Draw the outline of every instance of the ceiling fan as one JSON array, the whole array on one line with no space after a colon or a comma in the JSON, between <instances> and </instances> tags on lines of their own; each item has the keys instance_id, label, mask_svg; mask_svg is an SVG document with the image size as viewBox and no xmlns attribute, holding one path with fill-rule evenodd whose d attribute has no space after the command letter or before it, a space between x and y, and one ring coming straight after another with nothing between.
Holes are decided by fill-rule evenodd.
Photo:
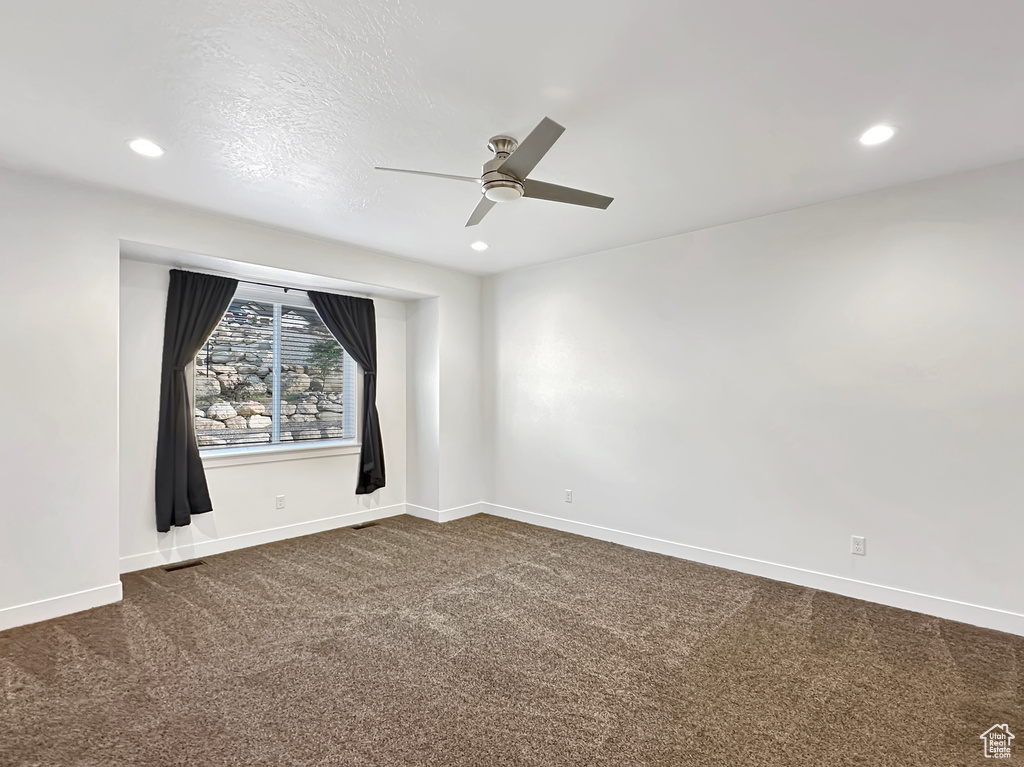
<instances>
[{"instance_id":1,"label":"ceiling fan","mask_svg":"<svg viewBox=\"0 0 1024 767\"><path fill-rule=\"evenodd\" d=\"M466 227L477 225L496 203L511 201L523 197L547 200L594 208L605 209L611 204L613 198L527 178L530 173L564 131L563 127L546 116L521 144L511 137L502 134L491 138L487 146L496 156L483 165L482 174L479 178L391 168L375 167L379 170L437 177L476 183L480 185L483 196L467 222Z\"/></svg>"}]
</instances>

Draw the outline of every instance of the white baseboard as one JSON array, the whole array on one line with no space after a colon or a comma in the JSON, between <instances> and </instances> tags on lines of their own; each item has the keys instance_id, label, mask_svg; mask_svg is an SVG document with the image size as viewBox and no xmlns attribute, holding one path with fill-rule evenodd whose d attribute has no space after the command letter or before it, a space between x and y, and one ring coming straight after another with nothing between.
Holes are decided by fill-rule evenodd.
<instances>
[{"instance_id":1,"label":"white baseboard","mask_svg":"<svg viewBox=\"0 0 1024 767\"><path fill-rule=\"evenodd\" d=\"M277 541L350 526L407 513L406 504L400 503L350 513L237 535L201 541L179 546L124 557L120 558L120 572L125 573L221 553Z\"/></svg>"},{"instance_id":2,"label":"white baseboard","mask_svg":"<svg viewBox=\"0 0 1024 767\"><path fill-rule=\"evenodd\" d=\"M1013 634L1024 637L1024 615L1012 612L827 574L603 527L490 503L481 503L482 511L497 516L611 542L634 548L663 554L876 603Z\"/></svg>"},{"instance_id":3,"label":"white baseboard","mask_svg":"<svg viewBox=\"0 0 1024 767\"><path fill-rule=\"evenodd\" d=\"M474 503L439 511L416 505L407 503L407 513L412 516L440 523L447 522L481 513L486 504Z\"/></svg>"},{"instance_id":4,"label":"white baseboard","mask_svg":"<svg viewBox=\"0 0 1024 767\"><path fill-rule=\"evenodd\" d=\"M62 616L120 601L122 597L122 585L119 581L113 584L6 608L0 610L0 631Z\"/></svg>"}]
</instances>

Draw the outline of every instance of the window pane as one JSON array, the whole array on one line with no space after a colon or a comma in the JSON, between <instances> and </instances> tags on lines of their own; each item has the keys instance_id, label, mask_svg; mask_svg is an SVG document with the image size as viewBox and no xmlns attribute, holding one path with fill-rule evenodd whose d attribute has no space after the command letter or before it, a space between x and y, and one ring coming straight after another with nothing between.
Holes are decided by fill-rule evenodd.
<instances>
[{"instance_id":1,"label":"window pane","mask_svg":"<svg viewBox=\"0 0 1024 767\"><path fill-rule=\"evenodd\" d=\"M202 448L232 447L269 444L272 436L273 340L273 305L249 300L233 300L220 324L195 359L195 424L198 444Z\"/></svg>"},{"instance_id":2,"label":"window pane","mask_svg":"<svg viewBox=\"0 0 1024 767\"><path fill-rule=\"evenodd\" d=\"M282 306L281 321L281 442L287 442L345 438L355 436L344 433L343 383L344 352L313 309L287 306Z\"/></svg>"},{"instance_id":3,"label":"window pane","mask_svg":"<svg viewBox=\"0 0 1024 767\"><path fill-rule=\"evenodd\" d=\"M355 438L355 385L346 397L345 383L354 381L355 362L341 349L312 307L283 305L246 298L233 300L219 325L195 359L195 421L198 445L204 450L284 443ZM275 380L280 380L280 400L275 402ZM275 429L274 419L279 418L279 429ZM275 328L275 308L279 319Z\"/></svg>"}]
</instances>

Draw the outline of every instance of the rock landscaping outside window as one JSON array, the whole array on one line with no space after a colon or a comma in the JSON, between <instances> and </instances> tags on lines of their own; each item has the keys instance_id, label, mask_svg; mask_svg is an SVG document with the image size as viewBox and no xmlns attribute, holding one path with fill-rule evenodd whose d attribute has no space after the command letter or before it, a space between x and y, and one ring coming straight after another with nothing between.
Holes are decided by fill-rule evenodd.
<instances>
[{"instance_id":1,"label":"rock landscaping outside window","mask_svg":"<svg viewBox=\"0 0 1024 767\"><path fill-rule=\"evenodd\" d=\"M235 298L219 325L196 358L194 367L195 423L198 445L204 450L324 440L342 440L355 438L355 398L346 396L345 383L354 381L355 363L338 344L312 307L287 305ZM346 404L351 411L346 418Z\"/></svg>"}]
</instances>

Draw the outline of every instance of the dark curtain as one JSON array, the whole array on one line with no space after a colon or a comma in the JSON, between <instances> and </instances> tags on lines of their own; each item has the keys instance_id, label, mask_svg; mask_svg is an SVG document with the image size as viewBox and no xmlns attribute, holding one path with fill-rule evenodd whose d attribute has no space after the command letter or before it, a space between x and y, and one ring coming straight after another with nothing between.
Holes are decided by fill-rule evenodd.
<instances>
[{"instance_id":1,"label":"dark curtain","mask_svg":"<svg viewBox=\"0 0 1024 767\"><path fill-rule=\"evenodd\" d=\"M238 280L177 270L171 270L164 333L156 471L156 515L158 532L167 532L171 526L185 526L190 524L190 515L212 511L207 483L195 437L193 410L189 398L185 368L194 358L224 315L235 292Z\"/></svg>"},{"instance_id":2,"label":"dark curtain","mask_svg":"<svg viewBox=\"0 0 1024 767\"><path fill-rule=\"evenodd\" d=\"M339 343L362 368L364 379L364 395L362 405L362 424L360 470L355 494L368 494L385 486L385 470L383 450L376 400L376 359L377 355L375 311L373 301L369 299L309 291L308 295L320 317Z\"/></svg>"}]
</instances>

